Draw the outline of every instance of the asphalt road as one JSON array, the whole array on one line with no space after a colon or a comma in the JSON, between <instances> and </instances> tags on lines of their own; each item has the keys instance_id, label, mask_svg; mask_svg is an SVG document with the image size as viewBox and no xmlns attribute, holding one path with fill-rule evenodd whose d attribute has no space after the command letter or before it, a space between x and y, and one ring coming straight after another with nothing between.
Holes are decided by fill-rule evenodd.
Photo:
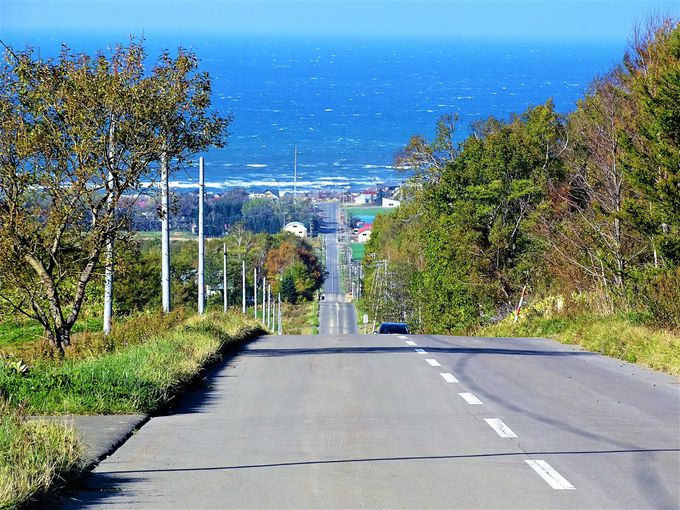
<instances>
[{"instance_id":1,"label":"asphalt road","mask_svg":"<svg viewBox=\"0 0 680 510\"><path fill-rule=\"evenodd\" d=\"M680 397L678 379L549 341L538 340L382 335L310 336L269 336L250 344L242 353L211 376L209 390L192 394L174 415L153 418L113 455L97 467L84 490L67 503L68 508L554 508L577 509L680 508Z\"/></svg>"},{"instance_id":2,"label":"asphalt road","mask_svg":"<svg viewBox=\"0 0 680 510\"><path fill-rule=\"evenodd\" d=\"M324 290L323 299L320 303L319 310L319 333L323 335L348 334L354 334L358 333L356 310L353 304L347 301L346 294L342 293L338 259L338 248L339 226L337 215L338 211L338 203L330 202L321 205L324 221L321 231L324 237L324 249L326 256L326 267L327 275L324 284Z\"/></svg>"}]
</instances>

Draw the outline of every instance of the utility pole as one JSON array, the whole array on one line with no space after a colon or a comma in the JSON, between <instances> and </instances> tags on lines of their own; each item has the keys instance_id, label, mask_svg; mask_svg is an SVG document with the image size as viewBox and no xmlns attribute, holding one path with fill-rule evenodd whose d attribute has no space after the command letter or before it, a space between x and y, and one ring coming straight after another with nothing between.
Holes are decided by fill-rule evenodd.
<instances>
[{"instance_id":1,"label":"utility pole","mask_svg":"<svg viewBox=\"0 0 680 510\"><path fill-rule=\"evenodd\" d=\"M258 306L257 297L257 269L255 266L254 271L254 289L253 293L254 299L254 318L257 319L257 310Z\"/></svg>"},{"instance_id":2,"label":"utility pole","mask_svg":"<svg viewBox=\"0 0 680 510\"><path fill-rule=\"evenodd\" d=\"M204 314L205 310L205 284L204 277L205 269L204 265L205 261L204 217L204 189L205 185L204 166L204 157L199 157L199 185L198 208L198 314Z\"/></svg>"},{"instance_id":3,"label":"utility pole","mask_svg":"<svg viewBox=\"0 0 680 510\"><path fill-rule=\"evenodd\" d=\"M281 302L281 295L282 294L278 293L278 335L282 335L282 321Z\"/></svg>"},{"instance_id":4,"label":"utility pole","mask_svg":"<svg viewBox=\"0 0 680 510\"><path fill-rule=\"evenodd\" d=\"M262 287L262 325L265 326L266 322L266 316L265 312L266 308L266 277L263 276Z\"/></svg>"},{"instance_id":5,"label":"utility pole","mask_svg":"<svg viewBox=\"0 0 680 510\"><path fill-rule=\"evenodd\" d=\"M103 330L105 335L110 334L112 323L113 278L114 242L113 234L109 233L106 240L104 302ZM107 201L107 205L109 209L116 206L113 203L113 196L114 178L112 172L109 170L107 178L107 190L109 194ZM109 149L108 151L109 165L113 165L112 161L114 156L113 149L113 145L114 125L112 119L109 131Z\"/></svg>"},{"instance_id":6,"label":"utility pole","mask_svg":"<svg viewBox=\"0 0 680 510\"><path fill-rule=\"evenodd\" d=\"M223 310L226 314L228 307L227 272L227 247L226 243L223 243Z\"/></svg>"},{"instance_id":7,"label":"utility pole","mask_svg":"<svg viewBox=\"0 0 680 510\"><path fill-rule=\"evenodd\" d=\"M295 145L294 148L294 185L293 204L295 205L296 201L297 191L297 145Z\"/></svg>"},{"instance_id":8,"label":"utility pole","mask_svg":"<svg viewBox=\"0 0 680 510\"><path fill-rule=\"evenodd\" d=\"M161 244L162 252L161 257L162 273L161 277L162 283L162 308L164 313L169 313L171 308L170 283L170 246L169 209L169 173L167 157L165 150L161 155L161 225L162 229L161 234Z\"/></svg>"},{"instance_id":9,"label":"utility pole","mask_svg":"<svg viewBox=\"0 0 680 510\"><path fill-rule=\"evenodd\" d=\"M242 313L245 314L246 312L246 273L245 260L243 260L242 263Z\"/></svg>"},{"instance_id":10,"label":"utility pole","mask_svg":"<svg viewBox=\"0 0 680 510\"><path fill-rule=\"evenodd\" d=\"M271 309L272 305L271 294L271 284L268 284L268 305L267 312L268 320L267 318L268 329L272 330L272 324Z\"/></svg>"}]
</instances>

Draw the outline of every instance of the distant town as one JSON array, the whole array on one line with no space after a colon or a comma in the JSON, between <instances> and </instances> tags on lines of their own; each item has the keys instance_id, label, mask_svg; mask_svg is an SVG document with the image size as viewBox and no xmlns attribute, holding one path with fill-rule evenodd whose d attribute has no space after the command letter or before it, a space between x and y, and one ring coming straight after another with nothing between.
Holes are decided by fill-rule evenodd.
<instances>
[{"instance_id":1,"label":"distant town","mask_svg":"<svg viewBox=\"0 0 680 510\"><path fill-rule=\"evenodd\" d=\"M205 199L205 232L208 237L219 237L227 234L234 225L241 224L254 233L263 232L272 234L282 231L288 231L300 237L313 237L318 231L321 220L317 203L336 199L347 206L389 209L399 207L403 193L402 186L390 185L379 185L356 192L320 191L288 192L267 188L250 191L243 188L235 188L223 192L207 191ZM198 205L198 193L194 190L173 191L171 202L172 210L170 218L171 228L176 232L197 234L196 220ZM128 198L127 210L131 229L141 233L160 231L159 211L159 200L153 196L142 196L135 199ZM373 218L375 214L359 214L348 217L348 224L352 230L355 242L364 243L370 239Z\"/></svg>"}]
</instances>

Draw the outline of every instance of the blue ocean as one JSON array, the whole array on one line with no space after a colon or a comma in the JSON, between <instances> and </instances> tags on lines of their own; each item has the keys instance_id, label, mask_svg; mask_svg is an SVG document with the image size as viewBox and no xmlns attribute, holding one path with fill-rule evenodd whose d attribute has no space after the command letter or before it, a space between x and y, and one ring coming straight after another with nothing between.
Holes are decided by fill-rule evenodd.
<instances>
[{"instance_id":1,"label":"blue ocean","mask_svg":"<svg viewBox=\"0 0 680 510\"><path fill-rule=\"evenodd\" d=\"M459 138L467 136L471 122L491 115L504 119L552 97L559 112L570 112L595 76L604 73L621 60L625 47L620 43L525 41L354 39L269 39L262 37L226 37L200 34L175 36L146 36L150 56L158 55L162 48L174 49L180 45L194 50L213 79L214 105L222 113L233 114L228 147L206 153L206 179L211 188L247 187L255 189L272 188L287 192L293 188L294 146L298 148L298 190L364 188L380 183L393 184L406 178L392 168L395 153L416 133L432 138L438 116L456 111L460 119ZM74 50L92 52L126 38L35 34L14 35L9 41L18 46L28 42L44 55L53 54L61 41L67 41ZM179 171L172 185L179 188L196 186L195 166Z\"/></svg>"}]
</instances>

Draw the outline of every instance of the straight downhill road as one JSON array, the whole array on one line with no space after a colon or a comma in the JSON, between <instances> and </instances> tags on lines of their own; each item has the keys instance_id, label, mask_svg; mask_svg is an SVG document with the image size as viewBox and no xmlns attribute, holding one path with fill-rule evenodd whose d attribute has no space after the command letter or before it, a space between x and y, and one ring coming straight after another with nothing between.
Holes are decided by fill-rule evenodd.
<instances>
[{"instance_id":1,"label":"straight downhill road","mask_svg":"<svg viewBox=\"0 0 680 510\"><path fill-rule=\"evenodd\" d=\"M322 204L322 209L324 220L322 231L324 238L324 249L326 256L326 265L327 275L324 284L324 295L319 307L319 333L323 335L344 334L358 334L357 317L354 305L347 301L346 293L342 293L338 259L338 240L339 234L338 203L332 202Z\"/></svg>"},{"instance_id":2,"label":"straight downhill road","mask_svg":"<svg viewBox=\"0 0 680 510\"><path fill-rule=\"evenodd\" d=\"M155 417L115 453L96 468L85 489L66 504L70 508L454 508L677 509L680 505L680 417L677 379L547 340L381 335L324 335L316 336L270 336L253 343L211 377L209 390L191 395L174 415Z\"/></svg>"},{"instance_id":3,"label":"straight downhill road","mask_svg":"<svg viewBox=\"0 0 680 510\"><path fill-rule=\"evenodd\" d=\"M354 307L343 300L338 279L336 206L328 205L326 298L321 304L321 334L316 336L268 336L249 344L243 351L210 375L208 389L190 394L172 415L155 417L95 469L83 490L65 501L64 508L338 508L680 509L680 387L678 379L548 340L357 334Z\"/></svg>"}]
</instances>

